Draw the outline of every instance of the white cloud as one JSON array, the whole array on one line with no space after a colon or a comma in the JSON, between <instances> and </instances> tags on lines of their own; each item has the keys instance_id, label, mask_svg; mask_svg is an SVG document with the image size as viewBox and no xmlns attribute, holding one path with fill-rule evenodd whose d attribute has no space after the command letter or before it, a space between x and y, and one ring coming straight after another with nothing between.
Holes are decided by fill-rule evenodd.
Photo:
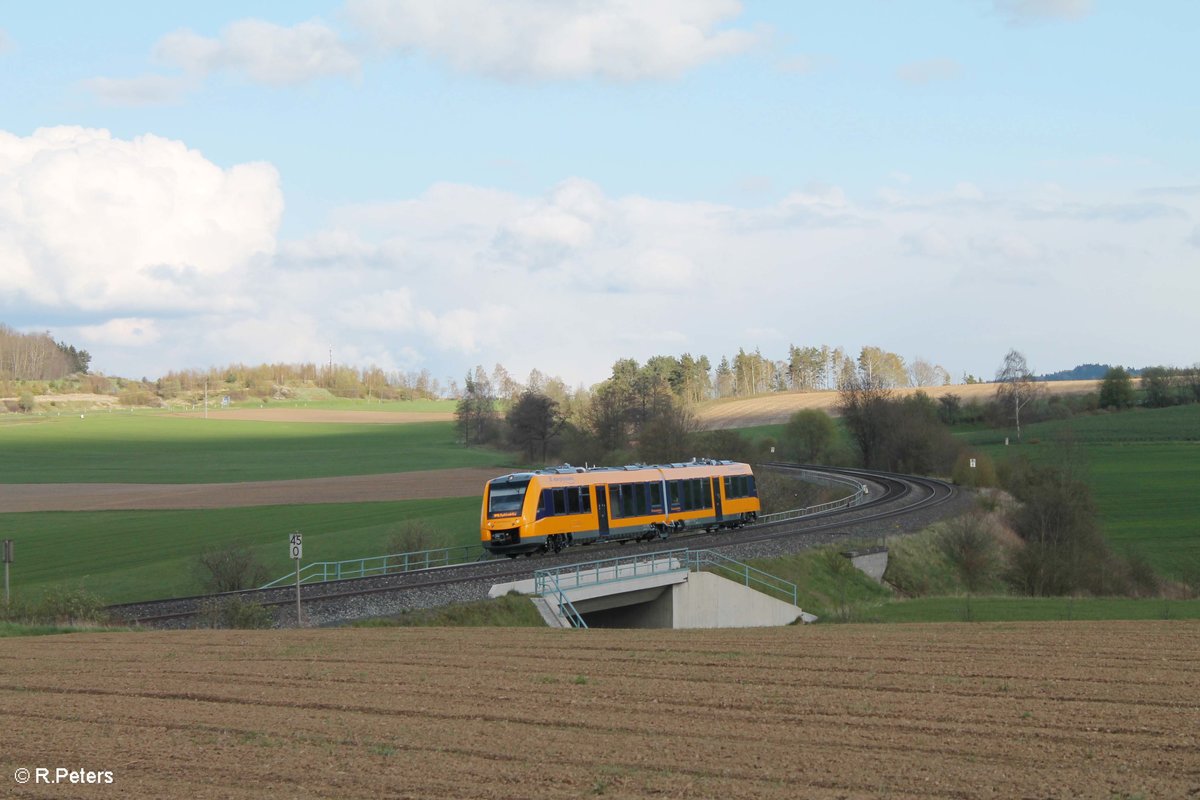
<instances>
[{"instance_id":1,"label":"white cloud","mask_svg":"<svg viewBox=\"0 0 1200 800\"><path fill-rule=\"evenodd\" d=\"M913 256L941 259L950 258L957 254L957 248L951 237L940 226L932 225L921 230L908 233L901 238L902 247L906 253Z\"/></svg>"},{"instance_id":2,"label":"white cloud","mask_svg":"<svg viewBox=\"0 0 1200 800\"><path fill-rule=\"evenodd\" d=\"M1093 4L1092 0L993 0L994 9L1011 24L1017 26L1025 26L1053 20L1076 20L1084 18L1092 12Z\"/></svg>"},{"instance_id":3,"label":"white cloud","mask_svg":"<svg viewBox=\"0 0 1200 800\"><path fill-rule=\"evenodd\" d=\"M81 338L90 347L141 347L158 343L161 338L158 322L151 318L115 318L98 325L89 325L81 326L76 329Z\"/></svg>"},{"instance_id":4,"label":"white cloud","mask_svg":"<svg viewBox=\"0 0 1200 800\"><path fill-rule=\"evenodd\" d=\"M1042 259L1044 255L1042 247L1025 235L1014 233L993 233L989 232L971 237L970 247L976 254L997 259L1004 262L1017 263L1033 262Z\"/></svg>"},{"instance_id":5,"label":"white cloud","mask_svg":"<svg viewBox=\"0 0 1200 800\"><path fill-rule=\"evenodd\" d=\"M709 61L749 50L763 39L761 33L723 26L741 14L741 4L735 0L596 0L587 3L514 0L502 4L483 0L442 0L433 4L419 0L349 0L346 7L349 18L386 50L418 51L463 71L511 79L560 79L599 78L620 81L673 77Z\"/></svg>"},{"instance_id":6,"label":"white cloud","mask_svg":"<svg viewBox=\"0 0 1200 800\"><path fill-rule=\"evenodd\" d=\"M920 85L957 78L962 74L963 69L961 64L951 59L932 59L908 63L901 66L897 69L897 77L904 82L916 85Z\"/></svg>"},{"instance_id":7,"label":"white cloud","mask_svg":"<svg viewBox=\"0 0 1200 800\"><path fill-rule=\"evenodd\" d=\"M83 81L82 86L93 93L105 105L124 107L159 106L178 103L193 86L194 82L185 78L157 75L145 75L140 77L127 79L118 79L99 77Z\"/></svg>"},{"instance_id":8,"label":"white cloud","mask_svg":"<svg viewBox=\"0 0 1200 800\"><path fill-rule=\"evenodd\" d=\"M287 27L256 19L244 19L226 26L218 38L204 37L189 31L180 31L163 37L154 47L154 56L162 62L179 67L189 74L202 76L220 70L235 72L255 82L278 86L299 84L327 76L354 76L360 71L360 59L335 31L318 21L310 21Z\"/></svg>"},{"instance_id":9,"label":"white cloud","mask_svg":"<svg viewBox=\"0 0 1200 800\"><path fill-rule=\"evenodd\" d=\"M282 207L278 175L272 166L255 162L222 169L180 142L147 135L130 140L114 139L107 131L72 127L42 128L24 138L0 131L0 258L6 266L0 273L0 303L89 310L153 309L159 311L241 303L240 295L224 284L255 259L270 255Z\"/></svg>"},{"instance_id":10,"label":"white cloud","mask_svg":"<svg viewBox=\"0 0 1200 800\"><path fill-rule=\"evenodd\" d=\"M502 363L516 376L537 368L575 384L598 381L617 358L686 352L716 360L743 347L781 358L788 343L857 346L874 341L900 352L924 352L956 373L978 371L978 358L1024 342L995 342L1017 308L1041 337L1030 354L1046 365L1110 351L1122 361L1195 359L1163 350L1164 343L1200 337L1192 299L1200 293L1194 245L1200 245L1200 194L1171 194L1172 213L1131 214L1118 226L1103 212L1146 202L1139 192L1099 194L1060 186L1005 193L988 184L952 183L922 196L890 181L887 202L860 202L836 186L810 187L753 207L612 195L592 181L570 177L538 197L446 182L410 198L340 209L324 229L274 247L279 178L265 164L222 169L177 142L151 138L120 142L97 130L49 129L28 138L0 137L0 310L35 308L83 321L75 331L103 371L134 376L232 362L325 361L332 346L336 361L391 370L429 369L438 379L459 378L472 365ZM1136 326L1096 329L1091 320L1127 319L1128 308L1156 308Z\"/></svg>"}]
</instances>

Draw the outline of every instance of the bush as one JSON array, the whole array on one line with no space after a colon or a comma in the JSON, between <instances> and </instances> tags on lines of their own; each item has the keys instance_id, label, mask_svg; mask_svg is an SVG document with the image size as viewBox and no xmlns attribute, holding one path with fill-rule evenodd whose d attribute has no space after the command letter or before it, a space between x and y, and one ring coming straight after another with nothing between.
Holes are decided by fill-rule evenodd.
<instances>
[{"instance_id":1,"label":"bush","mask_svg":"<svg viewBox=\"0 0 1200 800\"><path fill-rule=\"evenodd\" d=\"M981 514L968 514L949 521L943 529L938 539L939 549L956 570L961 583L968 592L976 592L990 583L1000 564L1000 558L996 540L986 519Z\"/></svg>"},{"instance_id":2,"label":"bush","mask_svg":"<svg viewBox=\"0 0 1200 800\"><path fill-rule=\"evenodd\" d=\"M972 488L993 487L997 485L997 478L995 468L991 459L985 455L964 451L959 454L955 462L952 472L952 480L958 485ZM971 468L971 459L975 460L976 466Z\"/></svg>"},{"instance_id":3,"label":"bush","mask_svg":"<svg viewBox=\"0 0 1200 800\"><path fill-rule=\"evenodd\" d=\"M232 544L227 546L207 550L198 557L196 563L196 573L203 590L210 593L223 593L259 587L269 580L267 569L259 557L245 544Z\"/></svg>"},{"instance_id":4,"label":"bush","mask_svg":"<svg viewBox=\"0 0 1200 800\"><path fill-rule=\"evenodd\" d=\"M4 608L2 618L8 621L45 624L66 623L105 623L109 621L109 615L101 598L81 587L56 586L48 589L33 603L23 603L19 600L14 600L9 606Z\"/></svg>"},{"instance_id":5,"label":"bush","mask_svg":"<svg viewBox=\"0 0 1200 800\"><path fill-rule=\"evenodd\" d=\"M121 405L133 407L136 406L157 406L161 405L159 399L155 393L148 388L141 385L130 384L119 392L118 397L118 401Z\"/></svg>"},{"instance_id":6,"label":"bush","mask_svg":"<svg viewBox=\"0 0 1200 800\"><path fill-rule=\"evenodd\" d=\"M272 627L274 623L274 616L271 610L259 603L245 600L238 595L221 598L214 598L202 603L198 616L205 627L231 629L263 629Z\"/></svg>"},{"instance_id":7,"label":"bush","mask_svg":"<svg viewBox=\"0 0 1200 800\"><path fill-rule=\"evenodd\" d=\"M781 436L781 453L786 459L804 463L824 463L835 440L836 427L832 419L825 411L809 409L795 412L788 421Z\"/></svg>"},{"instance_id":8,"label":"bush","mask_svg":"<svg viewBox=\"0 0 1200 800\"><path fill-rule=\"evenodd\" d=\"M433 549L441 546L445 540L443 534L424 520L407 520L395 526L387 541L386 548L388 554L410 553Z\"/></svg>"},{"instance_id":9,"label":"bush","mask_svg":"<svg viewBox=\"0 0 1200 800\"><path fill-rule=\"evenodd\" d=\"M18 410L25 413L31 413L35 407L35 400L32 394L28 390L21 393L17 403Z\"/></svg>"}]
</instances>

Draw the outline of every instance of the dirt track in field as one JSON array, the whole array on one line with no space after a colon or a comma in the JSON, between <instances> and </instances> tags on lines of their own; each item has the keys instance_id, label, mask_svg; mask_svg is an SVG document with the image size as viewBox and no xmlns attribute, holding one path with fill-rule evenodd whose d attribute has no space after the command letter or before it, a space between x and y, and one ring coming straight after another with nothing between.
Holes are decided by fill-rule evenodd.
<instances>
[{"instance_id":1,"label":"dirt track in field","mask_svg":"<svg viewBox=\"0 0 1200 800\"><path fill-rule=\"evenodd\" d=\"M0 640L0 781L17 796L233 798L281 797L548 798L604 797L773 798L1194 798L1200 795L1200 626L1192 621L793 627L744 631L617 631L396 629L96 634ZM57 767L113 772L113 785L70 788L13 784L16 768Z\"/></svg>"},{"instance_id":2,"label":"dirt track in field","mask_svg":"<svg viewBox=\"0 0 1200 800\"><path fill-rule=\"evenodd\" d=\"M505 472L503 468L462 468L443 470L329 478L213 484L0 484L0 512L201 509L277 505L363 502L481 496L485 482Z\"/></svg>"},{"instance_id":3,"label":"dirt track in field","mask_svg":"<svg viewBox=\"0 0 1200 800\"><path fill-rule=\"evenodd\" d=\"M741 399L723 400L703 405L696 414L702 427L707 429L736 428L787 422L790 416L799 410L816 409L833 412L838 402L838 391L822 391L818 392L788 392ZM956 394L965 402L989 400L995 396L996 385L991 383L894 390L897 395L901 396L921 391L935 398L948 394ZM1079 394L1098 390L1099 381L1049 381L1040 384L1049 394Z\"/></svg>"}]
</instances>

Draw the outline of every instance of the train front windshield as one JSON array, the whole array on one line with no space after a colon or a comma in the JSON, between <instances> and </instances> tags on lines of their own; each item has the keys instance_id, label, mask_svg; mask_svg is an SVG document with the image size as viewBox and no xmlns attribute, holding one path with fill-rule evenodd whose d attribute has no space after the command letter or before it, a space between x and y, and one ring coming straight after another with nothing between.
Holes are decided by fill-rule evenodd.
<instances>
[{"instance_id":1,"label":"train front windshield","mask_svg":"<svg viewBox=\"0 0 1200 800\"><path fill-rule=\"evenodd\" d=\"M529 482L529 480L521 482L492 483L489 493L488 514L489 518L500 516L514 516L519 514Z\"/></svg>"}]
</instances>

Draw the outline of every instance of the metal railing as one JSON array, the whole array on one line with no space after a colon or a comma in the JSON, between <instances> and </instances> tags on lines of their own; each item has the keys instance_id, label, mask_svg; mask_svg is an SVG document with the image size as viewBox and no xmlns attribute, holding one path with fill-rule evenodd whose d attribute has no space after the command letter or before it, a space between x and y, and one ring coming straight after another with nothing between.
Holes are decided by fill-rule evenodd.
<instances>
[{"instance_id":1,"label":"metal railing","mask_svg":"<svg viewBox=\"0 0 1200 800\"><path fill-rule=\"evenodd\" d=\"M304 565L300 572L300 583L304 584L346 579L382 576L449 566L477 561L485 555L478 544L447 548L440 548L331 562L315 562ZM293 571L259 588L265 589L294 584L297 574Z\"/></svg>"},{"instance_id":2,"label":"metal railing","mask_svg":"<svg viewBox=\"0 0 1200 800\"><path fill-rule=\"evenodd\" d=\"M575 624L572 614L581 618L566 593L575 589L623 582L649 576L681 572L709 571L737 581L750 588L775 596L798 607L798 587L793 583L711 550L693 550L684 548L632 556L605 559L536 571L534 575L534 592L544 598L551 596L574 627L587 627Z\"/></svg>"},{"instance_id":3,"label":"metal railing","mask_svg":"<svg viewBox=\"0 0 1200 800\"><path fill-rule=\"evenodd\" d=\"M864 484L849 478L843 478L838 476L820 475L806 471L801 471L805 474L821 479L810 482L832 483L856 489L851 495L832 501L816 505L758 516L757 520L761 522L777 522L825 513L840 508L849 508L862 502L868 492L867 488Z\"/></svg>"},{"instance_id":4,"label":"metal railing","mask_svg":"<svg viewBox=\"0 0 1200 800\"><path fill-rule=\"evenodd\" d=\"M611 558L535 571L534 575L535 593L542 595L552 586L570 589L620 582L664 573L688 571L687 548L652 553Z\"/></svg>"},{"instance_id":5,"label":"metal railing","mask_svg":"<svg viewBox=\"0 0 1200 800\"><path fill-rule=\"evenodd\" d=\"M558 581L557 576L552 576L543 582L543 590L537 593L544 599L550 594L558 605L560 614L565 618L572 628L588 628L587 623L564 592Z\"/></svg>"},{"instance_id":6,"label":"metal railing","mask_svg":"<svg viewBox=\"0 0 1200 800\"><path fill-rule=\"evenodd\" d=\"M711 550L688 551L688 564L690 571L704 571L706 567L712 571L727 577L734 577L745 586L756 589L765 593L774 594L794 606L798 606L798 586L793 583Z\"/></svg>"}]
</instances>

